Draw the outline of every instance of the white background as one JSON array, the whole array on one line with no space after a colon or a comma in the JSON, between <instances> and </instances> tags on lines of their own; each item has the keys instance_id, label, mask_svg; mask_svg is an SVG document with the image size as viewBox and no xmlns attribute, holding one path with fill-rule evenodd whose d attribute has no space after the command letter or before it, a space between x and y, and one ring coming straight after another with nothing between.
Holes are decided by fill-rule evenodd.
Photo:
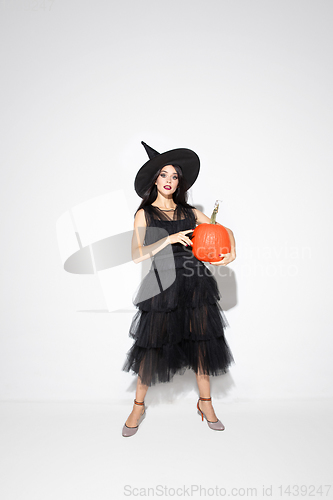
<instances>
[{"instance_id":1,"label":"white background","mask_svg":"<svg viewBox=\"0 0 333 500\"><path fill-rule=\"evenodd\" d=\"M1 400L60 401L131 401L134 395L135 377L120 370L132 341L127 334L134 311L107 313L98 277L69 274L63 270L56 238L56 220L67 210L94 197L123 188L133 215L140 202L133 185L136 172L148 160L141 139L160 152L181 147L193 149L201 159L200 176L190 191L189 201L210 217L216 199L222 199L217 220L233 230L236 239L237 259L227 267L230 275L221 277L212 266L222 294L221 304L231 325L226 334L236 362L228 374L211 383L227 399L332 398L332 340L331 309L332 283L331 230L332 198L332 1L186 0L148 1L2 1L0 35L1 77L1 305L0 396ZM189 373L155 389L162 397L172 388L184 397L196 388L194 375ZM128 294L132 295L131 276L127 273ZM118 213L110 213L110 220L121 215L121 206Z\"/></svg>"}]
</instances>

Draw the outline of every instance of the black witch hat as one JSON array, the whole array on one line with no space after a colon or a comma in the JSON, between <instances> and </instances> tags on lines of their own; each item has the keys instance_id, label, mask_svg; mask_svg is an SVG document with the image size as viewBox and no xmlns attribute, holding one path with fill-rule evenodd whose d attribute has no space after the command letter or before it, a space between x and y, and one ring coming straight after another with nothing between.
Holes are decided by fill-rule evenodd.
<instances>
[{"instance_id":1,"label":"black witch hat","mask_svg":"<svg viewBox=\"0 0 333 500\"><path fill-rule=\"evenodd\" d=\"M198 155L192 150L184 148L180 148L168 151L161 154L146 144L145 142L141 141L150 159L141 167L136 176L134 184L135 191L142 199L151 182L153 177L160 168L166 165L170 165L175 164L181 166L185 184L185 189L188 190L195 182L198 176L200 168L200 161Z\"/></svg>"}]
</instances>

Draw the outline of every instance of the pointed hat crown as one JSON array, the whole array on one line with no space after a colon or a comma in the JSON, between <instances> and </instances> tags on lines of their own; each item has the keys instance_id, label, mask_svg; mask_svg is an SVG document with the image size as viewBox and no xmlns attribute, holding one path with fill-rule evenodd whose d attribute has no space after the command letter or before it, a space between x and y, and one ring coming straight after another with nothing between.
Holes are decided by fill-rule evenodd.
<instances>
[{"instance_id":1,"label":"pointed hat crown","mask_svg":"<svg viewBox=\"0 0 333 500\"><path fill-rule=\"evenodd\" d=\"M143 141L141 141L141 143L144 147L149 157L149 159L151 159L156 156L160 154L161 153L159 153L148 145Z\"/></svg>"}]
</instances>

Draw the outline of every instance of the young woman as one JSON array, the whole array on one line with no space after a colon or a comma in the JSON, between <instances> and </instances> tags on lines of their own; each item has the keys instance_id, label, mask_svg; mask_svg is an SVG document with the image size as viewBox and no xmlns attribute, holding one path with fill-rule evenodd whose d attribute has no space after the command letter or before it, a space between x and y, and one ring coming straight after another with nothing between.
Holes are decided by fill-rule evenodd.
<instances>
[{"instance_id":1,"label":"young woman","mask_svg":"<svg viewBox=\"0 0 333 500\"><path fill-rule=\"evenodd\" d=\"M123 427L122 434L125 438L134 435L146 414L144 400L149 386L170 381L176 373L183 374L188 367L195 372L199 393L197 411L213 430L224 430L224 426L215 414L210 395L210 375L219 375L226 372L234 360L224 335L225 328L229 326L219 302L220 296L216 280L206 265L194 256L192 251L191 233L198 224L211 222L209 218L199 210L187 203L187 191L194 183L199 173L200 161L196 153L188 149L176 149L160 154L142 141L149 159L137 173L134 185L137 193L143 199L135 214L132 244L132 259L137 263L152 257L152 267L140 285L133 303L138 307L130 328L129 334L135 341L129 351L123 367L124 371L132 371L138 375L136 393L132 410ZM230 237L231 251L227 254L220 254L222 260L212 264L225 266L236 258L234 233L226 227Z\"/></svg>"}]
</instances>

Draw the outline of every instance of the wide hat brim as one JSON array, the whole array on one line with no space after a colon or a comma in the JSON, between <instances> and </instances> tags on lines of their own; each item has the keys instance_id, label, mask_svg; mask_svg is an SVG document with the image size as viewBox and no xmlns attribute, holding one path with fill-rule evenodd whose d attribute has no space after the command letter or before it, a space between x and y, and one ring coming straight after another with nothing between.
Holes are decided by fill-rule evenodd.
<instances>
[{"instance_id":1,"label":"wide hat brim","mask_svg":"<svg viewBox=\"0 0 333 500\"><path fill-rule=\"evenodd\" d=\"M158 170L163 166L174 163L181 166L185 184L185 189L188 190L195 182L198 176L200 168L200 160L197 154L192 150L185 148L180 148L172 150L157 155L150 159L141 167L136 176L134 184L135 190L140 197L143 198L146 191L151 183L152 179Z\"/></svg>"}]
</instances>

